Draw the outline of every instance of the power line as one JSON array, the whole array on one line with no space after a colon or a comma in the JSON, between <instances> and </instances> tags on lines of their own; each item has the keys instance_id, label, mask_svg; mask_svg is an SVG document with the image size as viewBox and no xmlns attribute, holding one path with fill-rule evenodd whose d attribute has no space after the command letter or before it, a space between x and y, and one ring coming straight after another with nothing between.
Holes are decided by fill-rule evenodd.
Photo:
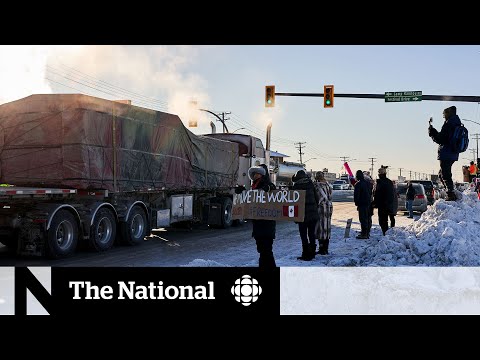
<instances>
[{"instance_id":1,"label":"power line","mask_svg":"<svg viewBox=\"0 0 480 360\"><path fill-rule=\"evenodd\" d=\"M91 86L72 79L66 78L67 79L74 82L86 87L118 98L118 94L96 88ZM47 77L45 77L45 79L64 86L70 88L74 89L78 91L83 92L83 90L69 86L54 80ZM142 101L136 101L140 103L148 108L152 109L156 109L157 108L151 106L151 104L146 103ZM98 95L90 94L88 95L92 96L96 96ZM158 111L162 111L164 110L160 110Z\"/></svg>"},{"instance_id":2,"label":"power line","mask_svg":"<svg viewBox=\"0 0 480 360\"><path fill-rule=\"evenodd\" d=\"M153 102L158 102L162 106L168 106L168 102L161 100L156 99L124 88L114 85L85 73L61 63L59 65L67 69L76 73L77 73L82 75L70 74L68 75L76 76L82 78L88 78L92 79L96 82L104 84L108 87L113 88L125 93L132 94L127 96L142 97L144 101ZM57 71L62 71L59 69L57 69L49 65L46 66ZM59 75L62 76L64 75Z\"/></svg>"}]
</instances>

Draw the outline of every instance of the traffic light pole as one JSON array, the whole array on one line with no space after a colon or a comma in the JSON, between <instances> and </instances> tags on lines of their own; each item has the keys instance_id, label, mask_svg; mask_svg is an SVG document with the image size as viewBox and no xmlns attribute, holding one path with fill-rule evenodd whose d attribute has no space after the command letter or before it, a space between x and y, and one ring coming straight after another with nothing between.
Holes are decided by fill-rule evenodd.
<instances>
[{"instance_id":1,"label":"traffic light pole","mask_svg":"<svg viewBox=\"0 0 480 360\"><path fill-rule=\"evenodd\" d=\"M463 96L441 95L426 95L422 94L421 96L422 100L445 101L475 102L480 102L480 96ZM335 93L334 95L335 97L354 98L360 98L385 99L385 94L343 94ZM324 97L324 93L277 93L276 91L275 96L289 96L312 97Z\"/></svg>"}]
</instances>

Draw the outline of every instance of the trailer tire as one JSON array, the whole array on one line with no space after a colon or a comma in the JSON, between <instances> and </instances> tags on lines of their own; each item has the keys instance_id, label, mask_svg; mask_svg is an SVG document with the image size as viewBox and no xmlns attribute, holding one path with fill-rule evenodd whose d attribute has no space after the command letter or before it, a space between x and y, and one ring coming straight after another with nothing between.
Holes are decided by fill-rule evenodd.
<instances>
[{"instance_id":1,"label":"trailer tire","mask_svg":"<svg viewBox=\"0 0 480 360\"><path fill-rule=\"evenodd\" d=\"M104 208L99 209L95 216L92 226L90 228L90 232L89 245L92 250L99 251L105 251L109 249L113 246L115 240L117 227L115 215L108 208L102 207Z\"/></svg>"},{"instance_id":2,"label":"trailer tire","mask_svg":"<svg viewBox=\"0 0 480 360\"><path fill-rule=\"evenodd\" d=\"M228 197L225 197L221 199L222 213L222 223L221 227L223 228L227 228L231 226L233 221L232 218L232 214L233 204L232 200Z\"/></svg>"},{"instance_id":3,"label":"trailer tire","mask_svg":"<svg viewBox=\"0 0 480 360\"><path fill-rule=\"evenodd\" d=\"M50 258L58 258L70 256L75 252L78 242L79 232L77 220L72 213L66 210L59 210L54 216L47 234L47 253Z\"/></svg>"},{"instance_id":4,"label":"trailer tire","mask_svg":"<svg viewBox=\"0 0 480 360\"><path fill-rule=\"evenodd\" d=\"M122 243L129 245L137 245L143 242L144 239L147 234L147 229L148 225L147 221L147 217L144 210L139 206L134 206L131 211L129 219L121 224Z\"/></svg>"}]
</instances>

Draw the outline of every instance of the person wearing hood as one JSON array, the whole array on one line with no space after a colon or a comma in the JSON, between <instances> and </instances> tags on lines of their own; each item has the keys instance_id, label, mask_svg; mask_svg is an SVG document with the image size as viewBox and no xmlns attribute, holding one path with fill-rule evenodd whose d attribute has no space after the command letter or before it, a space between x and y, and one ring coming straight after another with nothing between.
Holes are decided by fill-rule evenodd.
<instances>
[{"instance_id":1,"label":"person wearing hood","mask_svg":"<svg viewBox=\"0 0 480 360\"><path fill-rule=\"evenodd\" d=\"M272 220L252 219L252 237L256 240L257 251L259 254L259 268L272 268L276 267L276 264L273 252L273 243L276 233L276 221ZM263 165L251 167L248 171L249 178L252 180L252 190L262 190L266 192L277 189L271 181L269 175L267 165L261 164ZM240 186L236 191L236 193L241 193L245 188Z\"/></svg>"},{"instance_id":2,"label":"person wearing hood","mask_svg":"<svg viewBox=\"0 0 480 360\"><path fill-rule=\"evenodd\" d=\"M292 188L294 190L305 190L305 210L304 221L298 223L299 230L302 243L302 255L298 258L299 260L310 261L315 258L316 240L315 232L316 232L317 223L319 219L318 209L319 199L313 183L304 170L298 170L292 178L294 184Z\"/></svg>"},{"instance_id":3,"label":"person wearing hood","mask_svg":"<svg viewBox=\"0 0 480 360\"><path fill-rule=\"evenodd\" d=\"M377 178L374 194L374 205L378 210L378 220L384 236L385 236L386 232L388 229L388 220L389 214L393 213L394 198L394 187L392 181L387 177L386 172L387 167L382 166L378 171L378 180Z\"/></svg>"},{"instance_id":4,"label":"person wearing hood","mask_svg":"<svg viewBox=\"0 0 480 360\"><path fill-rule=\"evenodd\" d=\"M369 171L364 171L363 174L364 174L364 178L366 181L369 187L370 197L370 204L368 213L367 224L367 238L371 237L370 236L370 232L372 227L372 218L374 214L374 208L373 197L375 181L372 178Z\"/></svg>"},{"instance_id":5,"label":"person wearing hood","mask_svg":"<svg viewBox=\"0 0 480 360\"><path fill-rule=\"evenodd\" d=\"M455 127L461 125L460 119L456 113L456 106L447 107L443 112L443 116L445 121L439 133L430 123L428 130L428 134L434 142L438 144L438 154L437 158L440 162L440 173L442 182L444 182L447 189L447 194L446 201L453 201L457 199L454 190L454 186L452 178L452 171L451 169L454 162L458 160L459 156L459 152L454 152L450 143Z\"/></svg>"},{"instance_id":6,"label":"person wearing hood","mask_svg":"<svg viewBox=\"0 0 480 360\"><path fill-rule=\"evenodd\" d=\"M357 208L359 215L359 219L361 226L361 233L355 237L358 239L368 239L368 221L369 213L371 202L371 191L370 186L365 179L362 171L357 169L356 176L357 183L356 181L354 188L354 202Z\"/></svg>"},{"instance_id":7,"label":"person wearing hood","mask_svg":"<svg viewBox=\"0 0 480 360\"><path fill-rule=\"evenodd\" d=\"M319 248L318 255L329 255L328 251L331 233L331 220L333 212L332 193L332 187L326 180L323 172L319 171L315 174L315 184L314 182L315 189L319 198L318 208L319 220L316 227L316 236L319 242Z\"/></svg>"}]
</instances>

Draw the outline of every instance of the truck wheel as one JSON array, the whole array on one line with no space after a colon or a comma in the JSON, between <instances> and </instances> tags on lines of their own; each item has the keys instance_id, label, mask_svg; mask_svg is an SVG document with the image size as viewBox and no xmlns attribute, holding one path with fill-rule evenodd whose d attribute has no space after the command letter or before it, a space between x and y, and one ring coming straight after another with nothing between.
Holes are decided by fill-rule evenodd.
<instances>
[{"instance_id":1,"label":"truck wheel","mask_svg":"<svg viewBox=\"0 0 480 360\"><path fill-rule=\"evenodd\" d=\"M73 254L77 247L79 231L77 222L73 214L66 210L59 210L55 215L51 223L51 225L47 235L47 249L49 257L54 258L66 257Z\"/></svg>"},{"instance_id":2,"label":"truck wheel","mask_svg":"<svg viewBox=\"0 0 480 360\"><path fill-rule=\"evenodd\" d=\"M92 225L90 229L90 235L89 244L91 249L98 251L105 251L111 248L114 242L116 235L116 220L114 214L108 209L104 207L99 210L96 214Z\"/></svg>"},{"instance_id":3,"label":"truck wheel","mask_svg":"<svg viewBox=\"0 0 480 360\"><path fill-rule=\"evenodd\" d=\"M232 218L232 212L233 204L232 200L228 197L225 197L221 199L222 209L222 228L227 228L231 226L233 221Z\"/></svg>"},{"instance_id":4,"label":"truck wheel","mask_svg":"<svg viewBox=\"0 0 480 360\"><path fill-rule=\"evenodd\" d=\"M147 218L145 212L142 208L138 206L134 206L131 211L129 219L121 225L122 229L122 243L129 245L136 245L142 242L147 234Z\"/></svg>"}]
</instances>

